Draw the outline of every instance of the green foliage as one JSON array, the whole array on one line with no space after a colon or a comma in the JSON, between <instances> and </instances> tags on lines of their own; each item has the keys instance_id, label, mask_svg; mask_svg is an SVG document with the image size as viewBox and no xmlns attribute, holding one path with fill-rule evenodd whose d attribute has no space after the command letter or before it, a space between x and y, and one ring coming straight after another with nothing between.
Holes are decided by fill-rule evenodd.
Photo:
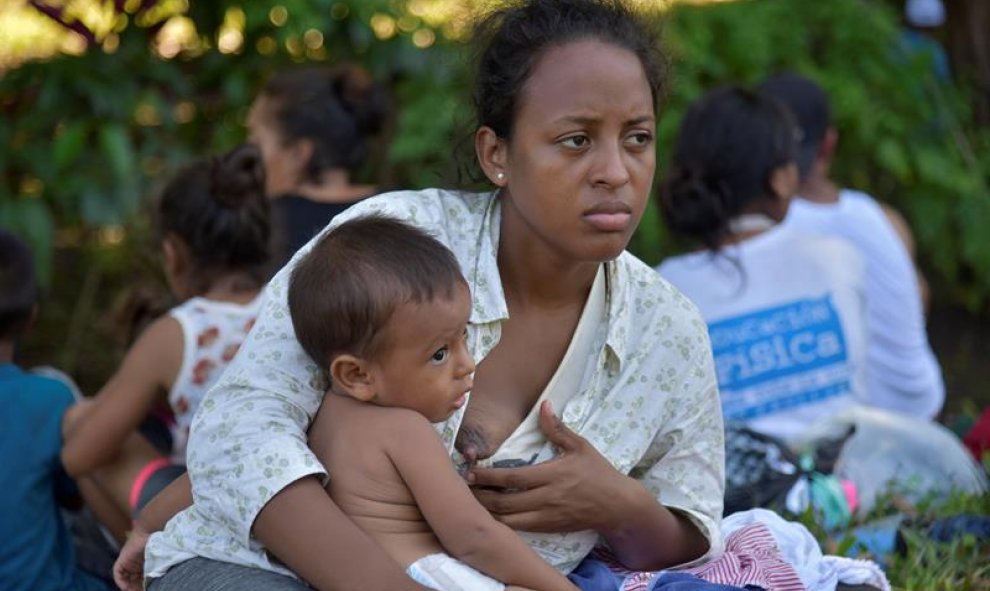
<instances>
[{"instance_id":1,"label":"green foliage","mask_svg":"<svg viewBox=\"0 0 990 591\"><path fill-rule=\"evenodd\" d=\"M453 113L456 67L434 69L443 48L419 49L410 39L417 30L433 30L420 19L401 11L390 0L285 0L278 5L284 9L284 21L275 17L271 3L193 2L186 13L195 24L199 39L169 60L153 50L162 26L176 10L153 17L147 13L121 13L123 27L79 56L61 55L47 61L26 63L0 77L0 225L13 228L33 243L43 280L51 282L53 248L61 234L72 244L99 238L99 228L131 223L143 200L153 195L171 172L191 157L227 149L245 139L244 124L248 107L262 80L275 70L301 61L359 61L381 80L395 80L394 91L406 109L400 120L395 162L411 172L412 181L436 183L423 172L438 169L450 156L439 151L454 123L439 116ZM242 19L240 49L225 54L217 49L226 22ZM371 30L372 15L404 19L387 40L379 40ZM385 155L376 159L385 168L393 166ZM318 45L309 41L314 31L323 36ZM391 184L407 184L402 172Z\"/></svg>"}]
</instances>

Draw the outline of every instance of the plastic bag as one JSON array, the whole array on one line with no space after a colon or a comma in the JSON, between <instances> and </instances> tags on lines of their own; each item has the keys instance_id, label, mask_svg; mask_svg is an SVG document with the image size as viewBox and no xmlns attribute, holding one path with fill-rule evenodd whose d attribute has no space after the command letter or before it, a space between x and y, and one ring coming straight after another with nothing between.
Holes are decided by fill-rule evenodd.
<instances>
[{"instance_id":1,"label":"plastic bag","mask_svg":"<svg viewBox=\"0 0 990 591\"><path fill-rule=\"evenodd\" d=\"M987 478L955 435L939 424L872 408L857 407L820 421L808 430L802 444L813 446L815 441L833 437L853 427L855 432L845 443L835 463L834 474L855 484L858 492L858 513L863 516L872 509L879 495L890 491L914 503L933 495L943 498L954 492L977 494L987 491Z\"/></svg>"}]
</instances>

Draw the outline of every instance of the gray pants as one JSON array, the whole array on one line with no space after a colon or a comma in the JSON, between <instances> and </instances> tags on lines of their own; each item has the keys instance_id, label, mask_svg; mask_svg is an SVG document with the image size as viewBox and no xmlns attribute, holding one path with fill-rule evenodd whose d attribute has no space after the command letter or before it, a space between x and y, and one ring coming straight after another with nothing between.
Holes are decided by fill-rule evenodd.
<instances>
[{"instance_id":1,"label":"gray pants","mask_svg":"<svg viewBox=\"0 0 990 591\"><path fill-rule=\"evenodd\" d=\"M285 591L308 591L312 589L303 581L269 571L204 558L196 557L169 569L163 577L153 579L147 587L148 591Z\"/></svg>"}]
</instances>

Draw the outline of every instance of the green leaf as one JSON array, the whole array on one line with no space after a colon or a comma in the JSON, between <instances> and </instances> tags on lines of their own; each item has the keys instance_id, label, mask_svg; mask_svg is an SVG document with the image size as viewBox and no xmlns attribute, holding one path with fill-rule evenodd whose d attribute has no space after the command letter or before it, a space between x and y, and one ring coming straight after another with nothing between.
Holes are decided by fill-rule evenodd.
<instances>
[{"instance_id":1,"label":"green leaf","mask_svg":"<svg viewBox=\"0 0 990 591\"><path fill-rule=\"evenodd\" d=\"M112 123L101 128L99 132L99 141L102 152L108 162L114 177L119 181L126 179L135 173L134 168L133 148L127 131L121 123Z\"/></svg>"},{"instance_id":2,"label":"green leaf","mask_svg":"<svg viewBox=\"0 0 990 591\"><path fill-rule=\"evenodd\" d=\"M67 124L65 128L54 140L53 153L54 162L58 170L65 170L73 163L81 151L88 131L88 122L84 120L78 120Z\"/></svg>"}]
</instances>

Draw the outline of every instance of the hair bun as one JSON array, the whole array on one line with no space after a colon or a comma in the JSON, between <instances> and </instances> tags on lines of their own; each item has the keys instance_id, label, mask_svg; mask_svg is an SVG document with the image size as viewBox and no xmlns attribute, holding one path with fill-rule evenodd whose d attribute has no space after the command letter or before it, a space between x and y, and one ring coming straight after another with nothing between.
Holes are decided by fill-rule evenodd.
<instances>
[{"instance_id":1,"label":"hair bun","mask_svg":"<svg viewBox=\"0 0 990 591\"><path fill-rule=\"evenodd\" d=\"M255 199L264 199L265 172L261 155L258 148L250 144L244 144L225 154L214 158L212 170L212 192L216 201L222 205L231 208L237 208Z\"/></svg>"},{"instance_id":2,"label":"hair bun","mask_svg":"<svg viewBox=\"0 0 990 591\"><path fill-rule=\"evenodd\" d=\"M377 134L382 129L388 108L388 102L385 93L373 80L369 73L361 67L354 65L345 65L334 71L331 76L334 93L339 99L342 106L353 115L359 132L363 135Z\"/></svg>"},{"instance_id":3,"label":"hair bun","mask_svg":"<svg viewBox=\"0 0 990 591\"><path fill-rule=\"evenodd\" d=\"M716 248L719 239L725 231L729 220L728 207L729 192L725 182L711 183L703 171L691 168L675 167L671 175L664 184L660 192L660 204L664 219L669 228L676 233L698 240L707 246Z\"/></svg>"}]
</instances>

